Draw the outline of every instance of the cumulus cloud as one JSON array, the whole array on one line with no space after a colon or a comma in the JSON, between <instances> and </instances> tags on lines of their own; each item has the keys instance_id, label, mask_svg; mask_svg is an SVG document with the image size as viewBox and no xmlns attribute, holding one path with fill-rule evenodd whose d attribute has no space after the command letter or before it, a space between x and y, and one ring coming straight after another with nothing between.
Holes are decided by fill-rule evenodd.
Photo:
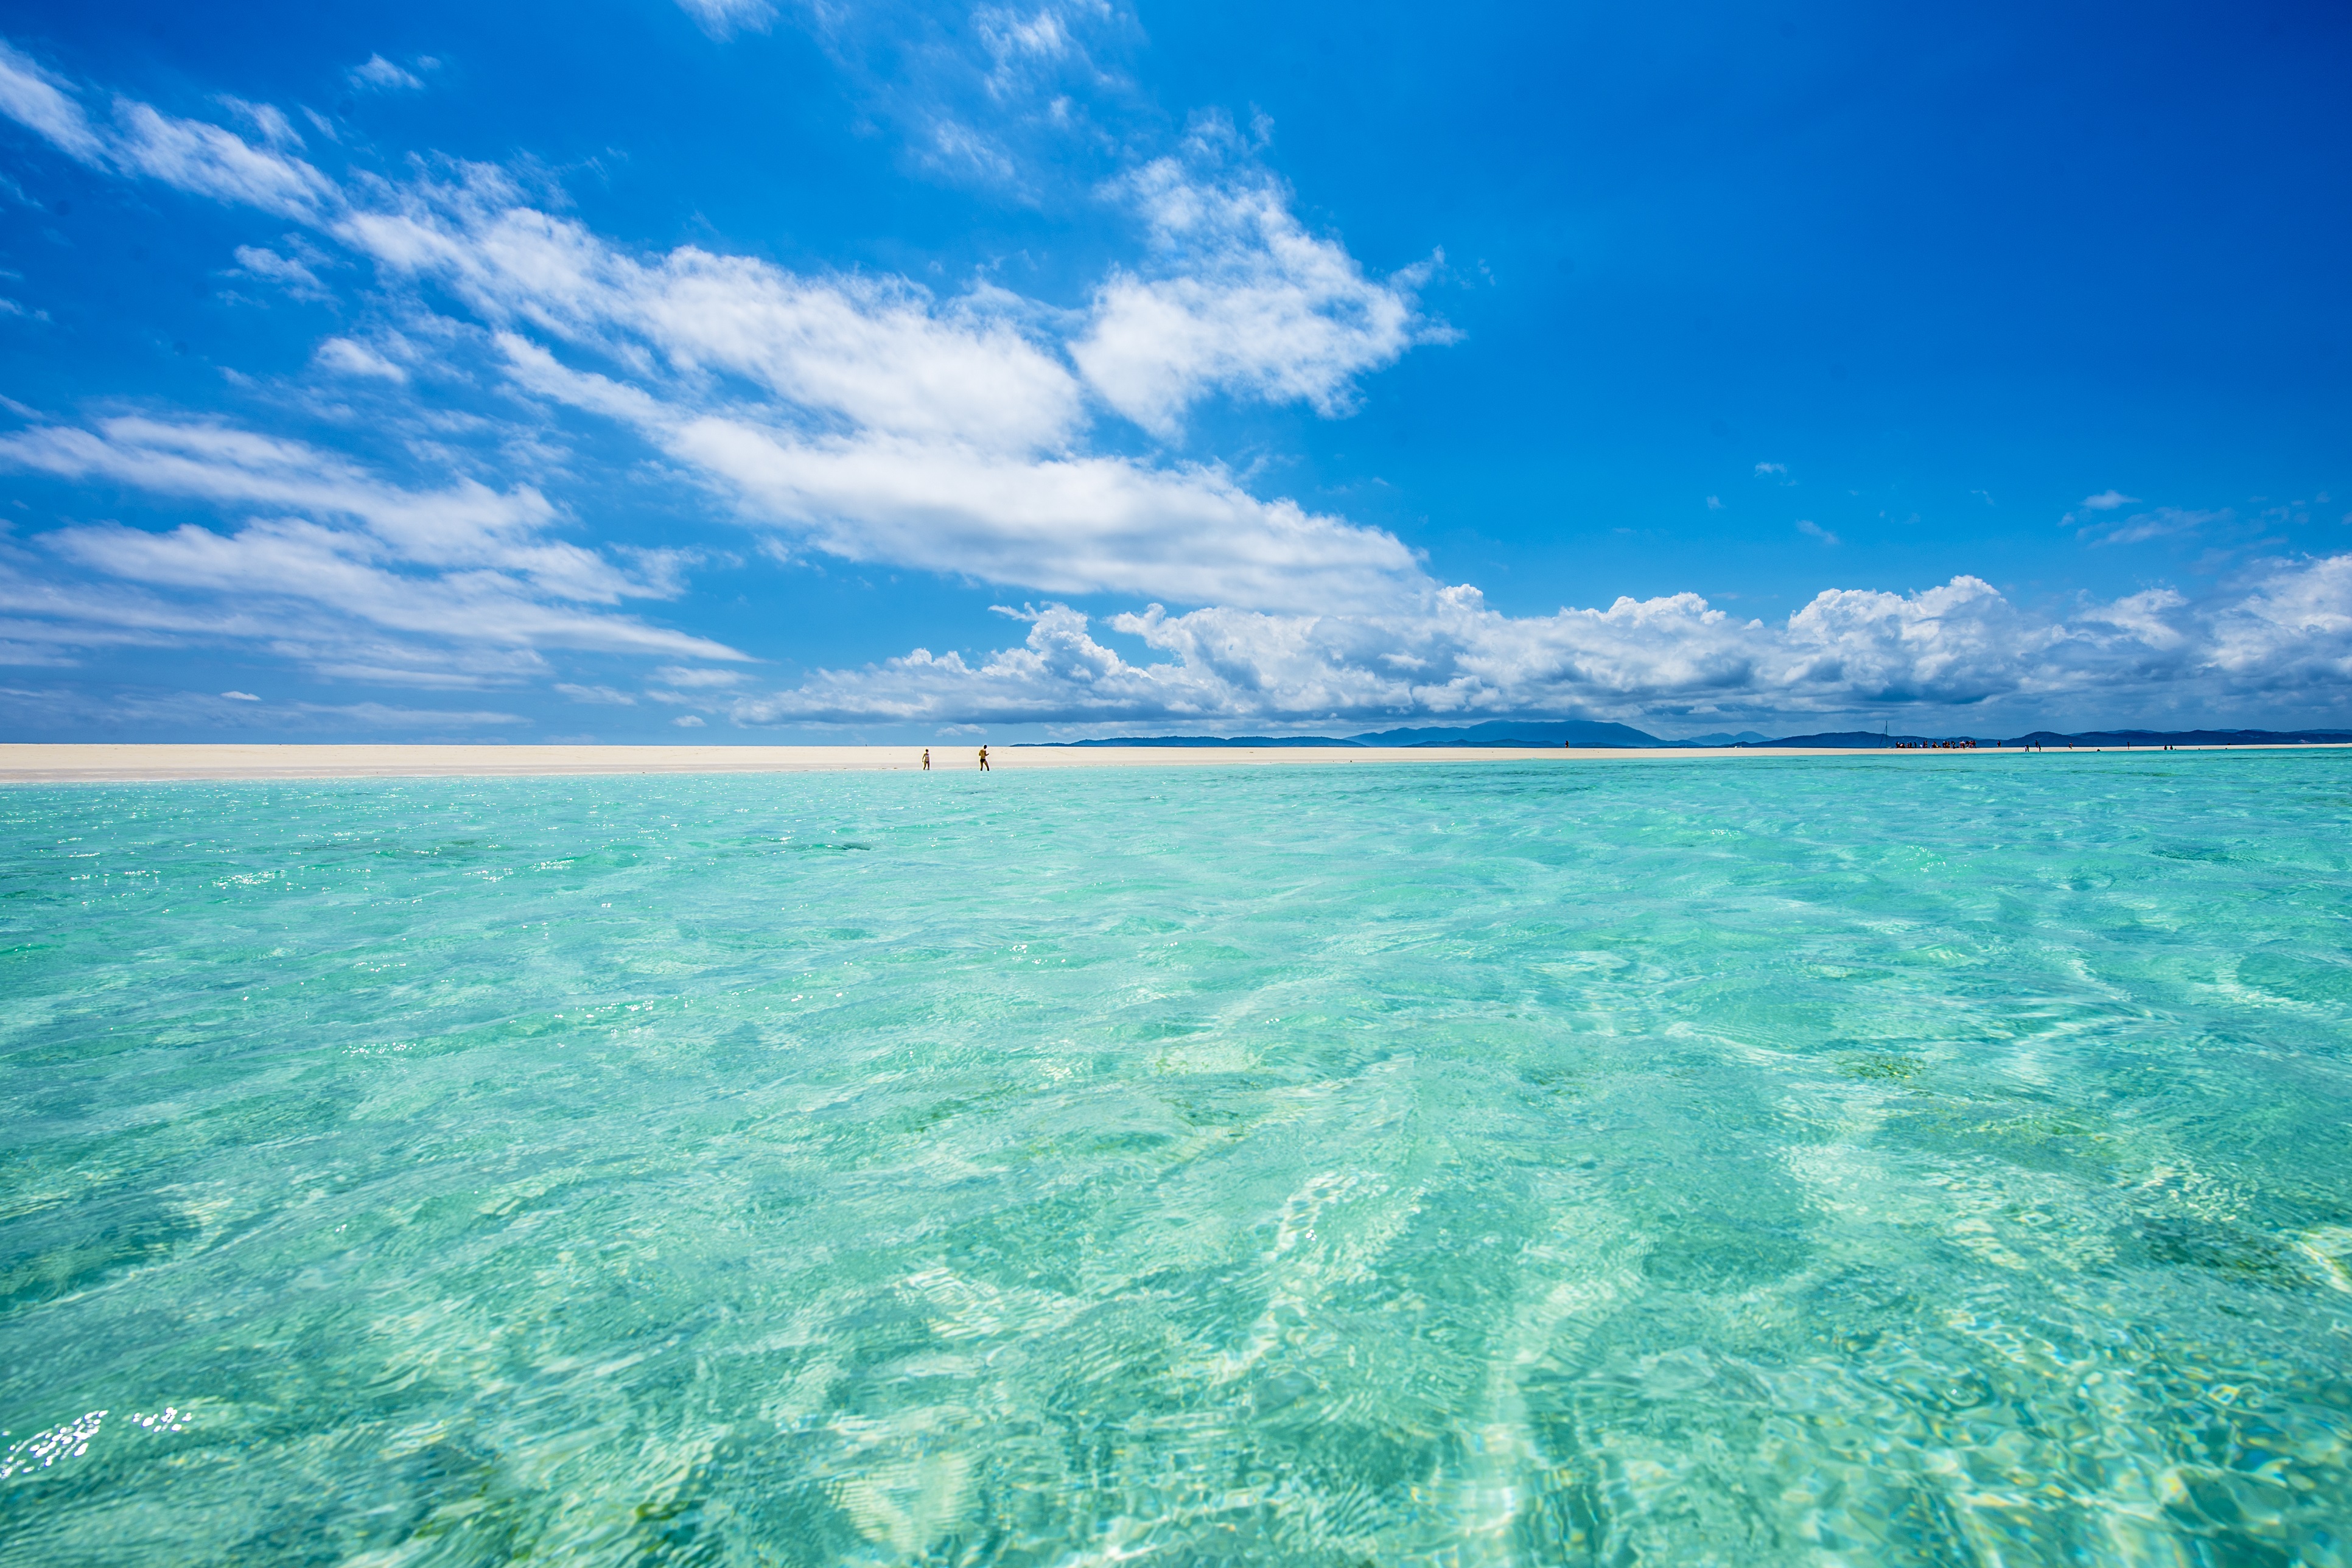
<instances>
[{"instance_id":1,"label":"cumulus cloud","mask_svg":"<svg viewBox=\"0 0 2352 1568\"><path fill-rule=\"evenodd\" d=\"M2084 498L2079 504L2084 509L2095 511L2110 511L2136 502L2138 498L2129 497L2111 488L2104 492Z\"/></svg>"},{"instance_id":2,"label":"cumulus cloud","mask_svg":"<svg viewBox=\"0 0 2352 1568\"><path fill-rule=\"evenodd\" d=\"M1688 593L1531 618L1502 616L1470 587L1436 588L1409 613L1375 616L1265 616L1219 606L1172 616L1157 606L1109 619L1110 630L1139 638L1156 658L1134 662L1095 638L1088 617L1060 604L1022 612L1032 626L1023 644L974 659L922 649L860 669L822 671L789 690L743 698L731 711L742 724L954 718L1097 724L1168 720L1293 728L1412 717L1470 720L1538 712L1732 718L2054 702L2095 693L2113 701L2191 694L2207 700L2352 682L2352 555L2269 563L2233 596L2199 605L2167 589L2049 614L2024 611L1980 579L1964 576L1925 593L1826 590L1780 624L1737 619Z\"/></svg>"},{"instance_id":3,"label":"cumulus cloud","mask_svg":"<svg viewBox=\"0 0 2352 1568\"><path fill-rule=\"evenodd\" d=\"M1097 290L1087 331L1070 345L1072 357L1096 391L1117 410L1155 433L1172 435L1191 404L1212 392L1268 403L1306 402L1328 417L1350 409L1358 375L1391 363L1417 342L1445 341L1452 333L1420 315L1415 296L1434 265L1424 262L1377 281L1335 240L1311 235L1291 211L1287 192L1260 170L1210 173L1173 158L1155 161L1119 182L1114 190L1141 214L1150 236L1154 258L1148 271L1118 270Z\"/></svg>"},{"instance_id":4,"label":"cumulus cloud","mask_svg":"<svg viewBox=\"0 0 2352 1568\"><path fill-rule=\"evenodd\" d=\"M2352 553L2313 561L2268 563L2256 570L2244 596L2218 609L2211 616L2211 662L2237 689L2263 693L2331 691L2340 696L2352 680Z\"/></svg>"}]
</instances>

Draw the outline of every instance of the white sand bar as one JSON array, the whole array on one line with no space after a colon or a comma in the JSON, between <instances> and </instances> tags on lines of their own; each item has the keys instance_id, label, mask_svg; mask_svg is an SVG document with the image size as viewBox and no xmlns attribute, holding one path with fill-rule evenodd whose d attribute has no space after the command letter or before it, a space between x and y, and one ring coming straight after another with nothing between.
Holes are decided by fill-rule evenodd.
<instances>
[{"instance_id":1,"label":"white sand bar","mask_svg":"<svg viewBox=\"0 0 2352 1568\"><path fill-rule=\"evenodd\" d=\"M919 767L921 746L398 745L55 744L0 744L0 783L26 783L419 776L504 776L913 770ZM1043 768L1403 763L1547 763L1565 764L1792 757L1986 758L2025 755L2015 750L1867 752L1841 749L1573 749L1238 747L1032 747L991 746L991 767L1008 771ZM975 770L974 745L932 746L934 770Z\"/></svg>"}]
</instances>

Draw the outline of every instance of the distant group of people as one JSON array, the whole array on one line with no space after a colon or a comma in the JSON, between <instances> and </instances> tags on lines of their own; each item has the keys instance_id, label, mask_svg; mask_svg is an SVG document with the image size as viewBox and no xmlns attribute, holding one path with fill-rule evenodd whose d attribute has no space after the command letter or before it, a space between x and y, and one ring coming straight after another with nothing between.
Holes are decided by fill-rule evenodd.
<instances>
[{"instance_id":1,"label":"distant group of people","mask_svg":"<svg viewBox=\"0 0 2352 1568\"><path fill-rule=\"evenodd\" d=\"M978 771L985 773L992 771L990 763L987 745L982 745L978 750ZM921 753L920 771L932 771L931 752L926 747Z\"/></svg>"}]
</instances>

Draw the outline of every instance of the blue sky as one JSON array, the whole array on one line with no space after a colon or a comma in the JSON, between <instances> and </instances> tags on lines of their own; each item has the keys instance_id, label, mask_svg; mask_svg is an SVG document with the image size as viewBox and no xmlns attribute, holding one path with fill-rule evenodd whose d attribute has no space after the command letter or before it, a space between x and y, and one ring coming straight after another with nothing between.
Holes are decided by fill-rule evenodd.
<instances>
[{"instance_id":1,"label":"blue sky","mask_svg":"<svg viewBox=\"0 0 2352 1568\"><path fill-rule=\"evenodd\" d=\"M2352 216L2351 23L2326 7L1294 7L1084 4L809 7L751 0L611 0L560 7L0 7L0 724L11 739L996 740L1129 731L1328 732L1538 714L1618 719L1665 734L1864 726L1986 734L2041 724L2352 723L2352 300L2341 282Z\"/></svg>"}]
</instances>

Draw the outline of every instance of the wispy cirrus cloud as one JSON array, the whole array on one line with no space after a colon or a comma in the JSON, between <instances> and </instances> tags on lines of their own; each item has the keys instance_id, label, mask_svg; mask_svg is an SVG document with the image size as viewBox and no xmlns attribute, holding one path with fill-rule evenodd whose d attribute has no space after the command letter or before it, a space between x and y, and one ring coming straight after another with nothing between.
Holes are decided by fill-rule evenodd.
<instances>
[{"instance_id":1,"label":"wispy cirrus cloud","mask_svg":"<svg viewBox=\"0 0 2352 1568\"><path fill-rule=\"evenodd\" d=\"M0 39L0 111L42 136L69 156L86 164L103 167L109 161L109 144L89 121L71 84L5 41Z\"/></svg>"},{"instance_id":2,"label":"wispy cirrus cloud","mask_svg":"<svg viewBox=\"0 0 2352 1568\"><path fill-rule=\"evenodd\" d=\"M375 54L348 73L348 79L355 87L383 90L420 90L425 86L423 78L415 71L393 62L380 54ZM438 62L428 61L418 62L428 69Z\"/></svg>"},{"instance_id":3,"label":"wispy cirrus cloud","mask_svg":"<svg viewBox=\"0 0 2352 1568\"><path fill-rule=\"evenodd\" d=\"M1018 202L1039 203L1081 194L1093 180L1064 163L1094 164L1107 151L1136 141L1137 122L1156 120L1156 111L1136 89L1124 64L1144 34L1130 6L1109 0L1016 0L1013 3L936 5L908 0L847 6L806 0L785 9L828 51L869 116L898 130L906 161L926 179L982 187ZM699 20L704 6L730 9L724 0L679 0ZM703 23L715 37L737 30L722 17ZM761 26L772 18L763 2Z\"/></svg>"},{"instance_id":4,"label":"wispy cirrus cloud","mask_svg":"<svg viewBox=\"0 0 2352 1568\"><path fill-rule=\"evenodd\" d=\"M312 268L319 258L280 254L265 247L239 246L233 251L238 273L276 285L295 298L323 301L333 298Z\"/></svg>"},{"instance_id":5,"label":"wispy cirrus cloud","mask_svg":"<svg viewBox=\"0 0 2352 1568\"><path fill-rule=\"evenodd\" d=\"M2158 507L2121 519L2093 523L2078 530L2078 537L2096 545L2117 545L2148 542L2161 538L2191 536L2215 525L2230 525L2237 520L2231 509L2209 510Z\"/></svg>"},{"instance_id":6,"label":"wispy cirrus cloud","mask_svg":"<svg viewBox=\"0 0 2352 1568\"><path fill-rule=\"evenodd\" d=\"M0 110L37 132L69 156L92 168L159 180L190 194L255 207L299 222L318 222L339 197L335 184L313 166L274 147L257 147L224 126L164 114L150 105L119 96L112 100L110 121L92 120L74 86L5 42L0 42Z\"/></svg>"},{"instance_id":7,"label":"wispy cirrus cloud","mask_svg":"<svg viewBox=\"0 0 2352 1568\"><path fill-rule=\"evenodd\" d=\"M677 0L678 5L711 38L723 40L741 31L764 31L773 22L775 12L771 0Z\"/></svg>"},{"instance_id":8,"label":"wispy cirrus cloud","mask_svg":"<svg viewBox=\"0 0 2352 1568\"><path fill-rule=\"evenodd\" d=\"M160 735L240 733L260 736L292 734L340 737L397 734L404 739L478 738L484 731L529 732L532 721L525 715L498 710L425 708L373 700L346 703L270 700L236 690L215 694L137 687L97 689L67 683L38 688L0 686L0 721L13 736L102 733L145 740Z\"/></svg>"},{"instance_id":9,"label":"wispy cirrus cloud","mask_svg":"<svg viewBox=\"0 0 2352 1568\"><path fill-rule=\"evenodd\" d=\"M51 646L98 646L121 638L259 642L322 673L411 685L472 685L531 678L543 671L543 647L734 660L743 656L712 640L653 626L608 607L677 593L676 561L654 552L626 568L596 551L545 536L560 519L542 494L525 485L501 492L467 478L434 490L404 488L343 458L299 443L211 423L178 423L127 415L85 427L41 426L0 437L0 465L78 480L100 480L226 507L268 509L227 533L190 524L163 533L109 523L58 527L37 540L51 556L169 599L84 591L37 591L21 579L6 606L41 622Z\"/></svg>"}]
</instances>

